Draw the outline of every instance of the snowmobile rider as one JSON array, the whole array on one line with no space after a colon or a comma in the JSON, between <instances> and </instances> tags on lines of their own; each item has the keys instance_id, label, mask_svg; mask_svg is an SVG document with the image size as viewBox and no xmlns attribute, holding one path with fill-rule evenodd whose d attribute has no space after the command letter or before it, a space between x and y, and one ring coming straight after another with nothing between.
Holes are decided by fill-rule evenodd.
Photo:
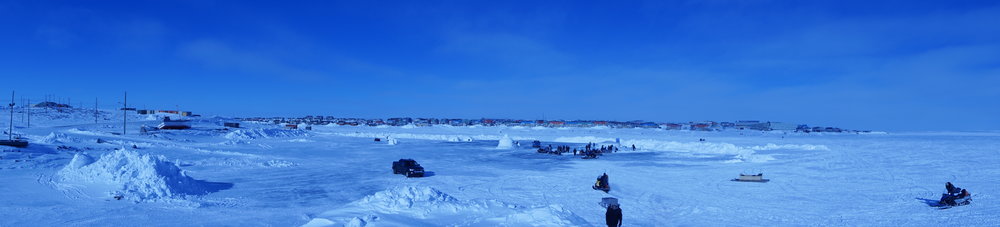
<instances>
[{"instance_id":1,"label":"snowmobile rider","mask_svg":"<svg viewBox=\"0 0 1000 227\"><path fill-rule=\"evenodd\" d=\"M611 205L607 207L606 216L606 224L610 227L620 227L622 224L622 211L619 206L620 205Z\"/></svg>"},{"instance_id":2,"label":"snowmobile rider","mask_svg":"<svg viewBox=\"0 0 1000 227\"><path fill-rule=\"evenodd\" d=\"M960 190L954 186L951 182L947 182L946 185L946 190L948 194L955 194L960 192Z\"/></svg>"}]
</instances>

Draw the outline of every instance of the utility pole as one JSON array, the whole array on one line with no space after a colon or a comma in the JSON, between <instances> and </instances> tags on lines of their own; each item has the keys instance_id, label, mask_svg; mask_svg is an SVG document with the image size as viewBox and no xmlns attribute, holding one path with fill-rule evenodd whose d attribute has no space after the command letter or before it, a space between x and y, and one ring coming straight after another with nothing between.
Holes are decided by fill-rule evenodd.
<instances>
[{"instance_id":1,"label":"utility pole","mask_svg":"<svg viewBox=\"0 0 1000 227\"><path fill-rule=\"evenodd\" d=\"M30 125L31 109L30 98L28 98L26 104L27 102L27 127L31 128L30 127Z\"/></svg>"},{"instance_id":2,"label":"utility pole","mask_svg":"<svg viewBox=\"0 0 1000 227\"><path fill-rule=\"evenodd\" d=\"M127 127L127 90L124 94L124 99L123 106L122 111L123 109L123 130L122 135L125 135Z\"/></svg>"},{"instance_id":3,"label":"utility pole","mask_svg":"<svg viewBox=\"0 0 1000 227\"><path fill-rule=\"evenodd\" d=\"M96 125L98 122L98 114L99 116L98 107L98 100L95 96L94 114L95 122Z\"/></svg>"},{"instance_id":4,"label":"utility pole","mask_svg":"<svg viewBox=\"0 0 1000 227\"><path fill-rule=\"evenodd\" d=\"M14 100L15 96L15 92L13 91L12 91L12 95L11 102L9 105L10 109L10 122L8 136L9 134L9 140L12 141L13 141L13 136L12 138L13 132L12 134L13 122L13 115L14 111L13 111L15 103Z\"/></svg>"}]
</instances>

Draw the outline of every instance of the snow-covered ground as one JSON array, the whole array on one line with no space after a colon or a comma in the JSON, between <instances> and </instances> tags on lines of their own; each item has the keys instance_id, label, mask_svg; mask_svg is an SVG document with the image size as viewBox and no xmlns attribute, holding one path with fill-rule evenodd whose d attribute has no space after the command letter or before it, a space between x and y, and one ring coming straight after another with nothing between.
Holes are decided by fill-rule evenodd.
<instances>
[{"instance_id":1,"label":"snow-covered ground","mask_svg":"<svg viewBox=\"0 0 1000 227\"><path fill-rule=\"evenodd\" d=\"M244 128L224 130L221 123L233 120L214 116L196 120L192 130L159 131L139 135L139 125L155 126L155 118L130 116L129 134L121 135L120 113L105 111L95 124L92 111L36 112L30 128L14 128L33 143L27 148L0 147L0 226L62 226L66 225L137 226L190 225L205 226L604 226L604 209L598 204L603 197L619 197L626 226L726 226L827 225L926 226L931 225L1000 226L1000 204L997 199L1000 170L1000 132L938 132L871 134L803 134L746 131L704 132L595 128L571 129L502 127L385 127L313 126L314 131L286 130L274 125L243 123ZM539 154L529 147L532 140L542 140L544 145L582 147L586 142L620 146L624 149L589 161L573 155ZM929 206L937 201L947 180L970 190L974 197L971 205L942 210ZM401 158L413 158L426 168L426 178L408 178L392 174L391 163ZM740 174L763 172L768 183L749 183L729 181ZM597 176L607 172L613 189L608 193L590 189Z\"/></svg>"}]
</instances>

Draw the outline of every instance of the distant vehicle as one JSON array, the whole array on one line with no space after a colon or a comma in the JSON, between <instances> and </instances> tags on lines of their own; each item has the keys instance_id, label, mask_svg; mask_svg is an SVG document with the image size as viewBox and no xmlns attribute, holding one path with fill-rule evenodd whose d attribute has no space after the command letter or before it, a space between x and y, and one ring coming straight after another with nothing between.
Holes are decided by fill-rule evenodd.
<instances>
[{"instance_id":1,"label":"distant vehicle","mask_svg":"<svg viewBox=\"0 0 1000 227\"><path fill-rule=\"evenodd\" d=\"M537 140L536 140L532 142L532 148L541 148L541 142Z\"/></svg>"},{"instance_id":2,"label":"distant vehicle","mask_svg":"<svg viewBox=\"0 0 1000 227\"><path fill-rule=\"evenodd\" d=\"M394 174L402 174L407 177L424 177L424 168L418 164L415 160L411 159L400 159L399 161L395 161L392 166Z\"/></svg>"},{"instance_id":3,"label":"distant vehicle","mask_svg":"<svg viewBox=\"0 0 1000 227\"><path fill-rule=\"evenodd\" d=\"M374 138L374 142L379 142L382 140L379 138Z\"/></svg>"}]
</instances>

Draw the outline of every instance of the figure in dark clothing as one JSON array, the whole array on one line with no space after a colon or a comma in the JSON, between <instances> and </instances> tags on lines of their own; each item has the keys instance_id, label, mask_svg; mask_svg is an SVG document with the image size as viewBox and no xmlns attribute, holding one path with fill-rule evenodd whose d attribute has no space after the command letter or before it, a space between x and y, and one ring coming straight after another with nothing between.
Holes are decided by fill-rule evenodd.
<instances>
[{"instance_id":1,"label":"figure in dark clothing","mask_svg":"<svg viewBox=\"0 0 1000 227\"><path fill-rule=\"evenodd\" d=\"M622 224L622 211L618 205L611 205L607 207L606 218L606 224L610 227L620 227Z\"/></svg>"},{"instance_id":2,"label":"figure in dark clothing","mask_svg":"<svg viewBox=\"0 0 1000 227\"><path fill-rule=\"evenodd\" d=\"M951 182L947 182L946 185L946 189L947 193L951 194L953 193L957 193L960 191L955 189L957 189Z\"/></svg>"},{"instance_id":3,"label":"figure in dark clothing","mask_svg":"<svg viewBox=\"0 0 1000 227\"><path fill-rule=\"evenodd\" d=\"M632 148L632 150L635 151L636 149L636 147L633 143Z\"/></svg>"}]
</instances>

